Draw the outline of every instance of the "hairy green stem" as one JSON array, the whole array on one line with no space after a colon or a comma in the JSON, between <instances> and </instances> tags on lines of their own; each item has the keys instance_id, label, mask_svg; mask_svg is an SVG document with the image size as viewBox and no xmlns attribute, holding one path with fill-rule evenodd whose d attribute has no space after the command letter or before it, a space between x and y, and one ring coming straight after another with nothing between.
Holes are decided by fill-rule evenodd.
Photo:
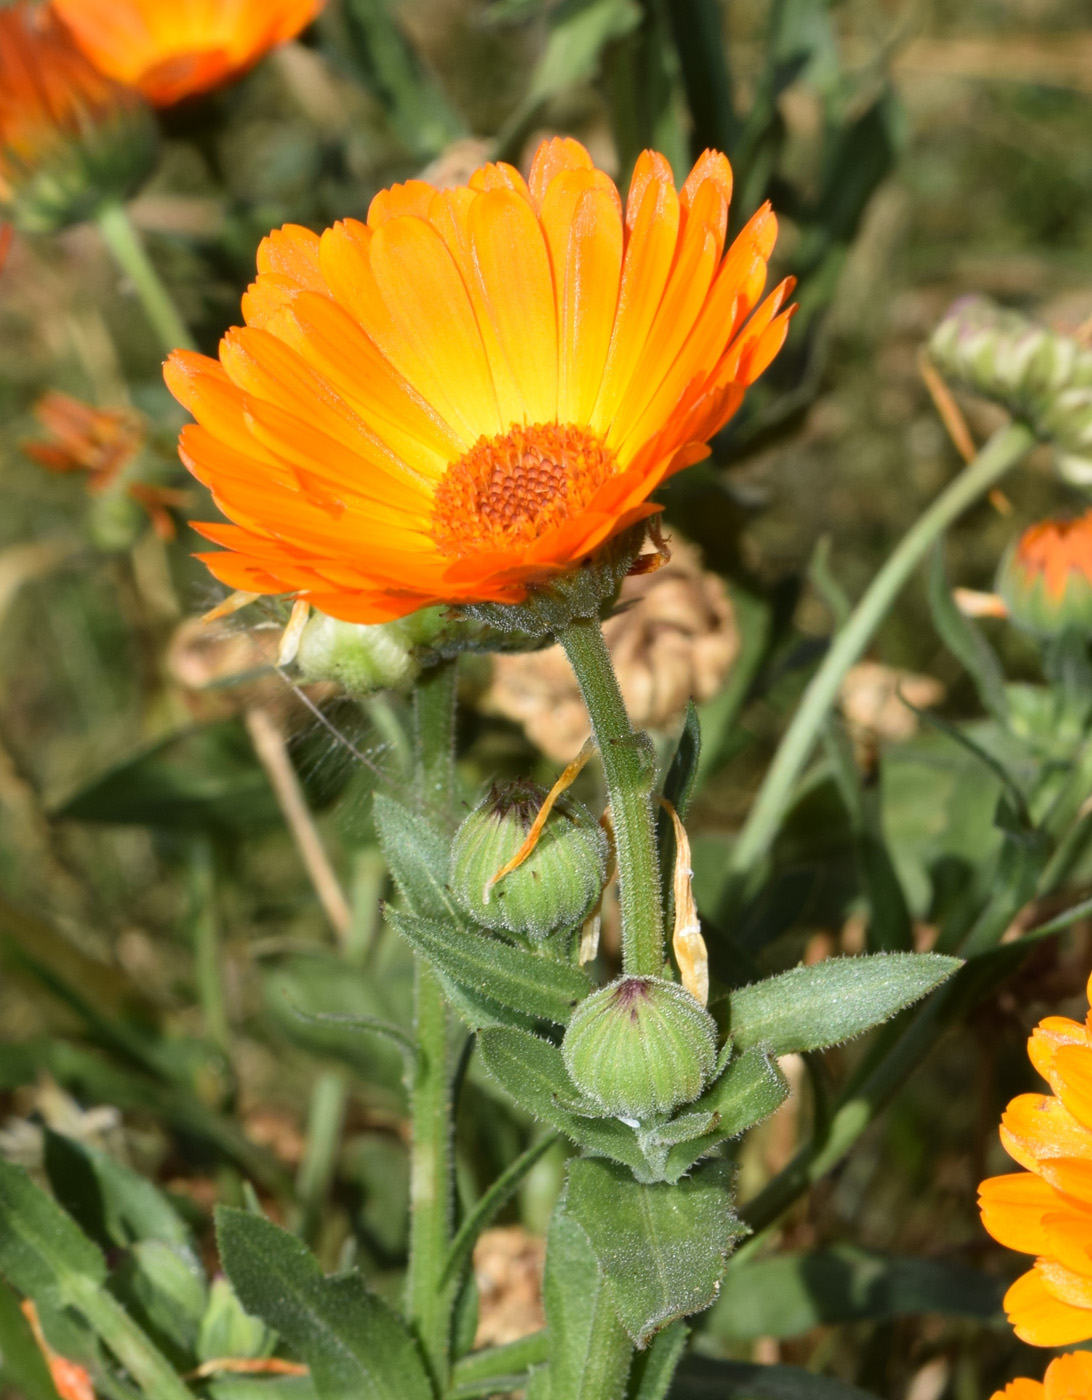
<instances>
[{"instance_id":1,"label":"hairy green stem","mask_svg":"<svg viewBox=\"0 0 1092 1400\"><path fill-rule=\"evenodd\" d=\"M442 1282L452 1236L453 1129L452 1074L447 1006L441 984L435 973L418 957L415 982L416 1059L411 1086L412 1133L410 1153L410 1246L406 1307L438 1392L446 1393L450 1368L451 1317L457 1279ZM414 696L417 804L451 824L455 790L454 755L455 661L448 661L423 673Z\"/></svg>"},{"instance_id":2,"label":"hairy green stem","mask_svg":"<svg viewBox=\"0 0 1092 1400\"><path fill-rule=\"evenodd\" d=\"M600 754L607 787L618 862L624 972L629 975L652 976L661 974L664 959L661 885L650 791L654 767L646 736L632 728L598 619L577 619L558 632L557 639L564 648L582 692Z\"/></svg>"},{"instance_id":3,"label":"hairy green stem","mask_svg":"<svg viewBox=\"0 0 1092 1400\"><path fill-rule=\"evenodd\" d=\"M143 243L124 206L119 203L107 204L98 214L98 224L102 238L119 268L130 281L166 354L177 348L196 349L195 343L170 294L149 258Z\"/></svg>"},{"instance_id":4,"label":"hairy green stem","mask_svg":"<svg viewBox=\"0 0 1092 1400\"><path fill-rule=\"evenodd\" d=\"M941 533L998 481L1034 446L1034 433L1023 424L1015 422L999 430L958 477L954 479L910 529L881 568L840 632L808 687L778 750L731 854L729 868L732 888L738 897L767 854L840 689L845 674L861 656L900 591Z\"/></svg>"}]
</instances>

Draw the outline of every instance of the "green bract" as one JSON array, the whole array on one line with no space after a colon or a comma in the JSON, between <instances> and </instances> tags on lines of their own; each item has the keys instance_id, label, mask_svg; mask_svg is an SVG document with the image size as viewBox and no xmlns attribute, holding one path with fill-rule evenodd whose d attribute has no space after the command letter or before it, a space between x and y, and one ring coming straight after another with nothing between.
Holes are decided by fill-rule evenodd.
<instances>
[{"instance_id":1,"label":"green bract","mask_svg":"<svg viewBox=\"0 0 1092 1400\"><path fill-rule=\"evenodd\" d=\"M573 1084L610 1114L638 1121L664 1113L697 1098L713 1073L716 1061L716 1027L712 1018L684 988L662 978L622 977L584 1000L575 1011L561 1046L565 1064Z\"/></svg>"},{"instance_id":2,"label":"green bract","mask_svg":"<svg viewBox=\"0 0 1092 1400\"><path fill-rule=\"evenodd\" d=\"M606 876L607 838L589 810L565 794L556 802L529 858L489 889L490 882L523 846L547 793L530 782L518 781L493 790L464 820L453 841L451 856L451 885L460 903L478 924L490 929L525 934L540 940L556 929L572 927L581 922L598 900Z\"/></svg>"}]
</instances>

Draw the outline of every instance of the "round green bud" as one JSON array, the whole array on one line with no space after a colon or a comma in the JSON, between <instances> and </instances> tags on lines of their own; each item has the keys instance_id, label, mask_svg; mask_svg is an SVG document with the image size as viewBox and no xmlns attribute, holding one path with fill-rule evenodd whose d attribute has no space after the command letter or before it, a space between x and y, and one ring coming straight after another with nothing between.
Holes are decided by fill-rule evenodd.
<instances>
[{"instance_id":1,"label":"round green bud","mask_svg":"<svg viewBox=\"0 0 1092 1400\"><path fill-rule=\"evenodd\" d=\"M1050 638L1070 629L1092 637L1092 510L1075 519L1050 519L1029 527L1010 547L1001 563L996 586L1014 623L1039 637Z\"/></svg>"},{"instance_id":2,"label":"round green bud","mask_svg":"<svg viewBox=\"0 0 1092 1400\"><path fill-rule=\"evenodd\" d=\"M581 1002L574 1012L562 1044L563 1057L572 1082L585 1095L613 1116L638 1121L669 1112L698 1097L713 1073L717 1057L715 1021L684 987L661 978L623 976Z\"/></svg>"},{"instance_id":3,"label":"round green bud","mask_svg":"<svg viewBox=\"0 0 1092 1400\"><path fill-rule=\"evenodd\" d=\"M582 921L598 900L606 875L607 837L589 810L564 793L555 803L529 857L493 885L494 878L524 845L546 796L544 789L522 780L493 788L489 795L463 820L452 845L450 882L457 899L478 924L493 930L524 934L540 940L555 930L573 927Z\"/></svg>"}]
</instances>

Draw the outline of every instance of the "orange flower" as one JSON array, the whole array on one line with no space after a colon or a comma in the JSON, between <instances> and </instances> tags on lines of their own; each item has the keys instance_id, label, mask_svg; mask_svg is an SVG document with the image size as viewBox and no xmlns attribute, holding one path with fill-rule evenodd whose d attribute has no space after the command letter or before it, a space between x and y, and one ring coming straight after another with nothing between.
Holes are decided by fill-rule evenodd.
<instances>
[{"instance_id":1,"label":"orange flower","mask_svg":"<svg viewBox=\"0 0 1092 1400\"><path fill-rule=\"evenodd\" d=\"M106 74L140 89L148 100L158 106L166 106L229 81L256 63L268 50L295 37L317 14L323 0L53 0L53 5L90 59Z\"/></svg>"},{"instance_id":2,"label":"orange flower","mask_svg":"<svg viewBox=\"0 0 1092 1400\"><path fill-rule=\"evenodd\" d=\"M121 86L94 68L47 6L20 1L0 10L0 211L26 229L49 231L91 216L106 200L123 198L146 176L154 157L156 134L150 113L137 93Z\"/></svg>"},{"instance_id":3,"label":"orange flower","mask_svg":"<svg viewBox=\"0 0 1092 1400\"><path fill-rule=\"evenodd\" d=\"M1001 1141L1006 1150L1027 1171L988 1179L981 1184L979 1202L984 1226L1003 1246L1038 1256L1032 1269L1009 1287L1004 1306L1018 1337L1034 1345L1058 1347L1092 1338L1092 1010L1083 1024L1060 1017L1048 1017L1035 1029L1029 1042L1030 1060L1052 1089L1052 1095L1024 1094L1011 1101L1001 1121ZM1092 977L1087 991L1092 999Z\"/></svg>"},{"instance_id":4,"label":"orange flower","mask_svg":"<svg viewBox=\"0 0 1092 1400\"><path fill-rule=\"evenodd\" d=\"M1002 1391L996 1392L990 1400L1089 1400L1092 1395L1092 1352L1076 1352L1057 1357L1047 1367L1043 1382L1022 1378L1013 1381Z\"/></svg>"},{"instance_id":5,"label":"orange flower","mask_svg":"<svg viewBox=\"0 0 1092 1400\"><path fill-rule=\"evenodd\" d=\"M23 451L40 464L55 472L87 472L87 489L98 496L117 484L140 453L146 440L146 424L140 415L130 410L101 410L65 394L49 390L34 406L34 414L50 436L47 440L23 442ZM161 538L174 538L175 523L167 507L185 504L183 492L134 480L124 484L125 493L146 511Z\"/></svg>"},{"instance_id":6,"label":"orange flower","mask_svg":"<svg viewBox=\"0 0 1092 1400\"><path fill-rule=\"evenodd\" d=\"M1009 551L1001 567L997 586L1014 621L1040 635L1051 636L1071 626L1092 633L1092 514L1091 510L1074 519L1050 519L1031 526L1022 534Z\"/></svg>"},{"instance_id":7,"label":"orange flower","mask_svg":"<svg viewBox=\"0 0 1092 1400\"><path fill-rule=\"evenodd\" d=\"M298 592L328 615L351 621L382 622L432 603L519 602L530 587L570 570L611 536L659 509L648 498L667 475L707 456L706 440L723 427L783 343L790 312L780 310L792 284L786 280L757 308L776 234L775 215L764 205L723 254L731 180L727 159L708 151L678 194L665 158L647 151L637 163L625 211L614 185L576 141L556 139L540 146L527 183L510 165L486 165L464 186L440 192L420 180L380 192L364 224L348 219L320 236L292 225L266 238L258 252L258 278L242 302L247 327L230 331L220 345L220 362L176 350L165 372L171 390L199 421L181 434L181 456L233 523L198 527L229 552L201 556L224 584L253 593Z\"/></svg>"}]
</instances>

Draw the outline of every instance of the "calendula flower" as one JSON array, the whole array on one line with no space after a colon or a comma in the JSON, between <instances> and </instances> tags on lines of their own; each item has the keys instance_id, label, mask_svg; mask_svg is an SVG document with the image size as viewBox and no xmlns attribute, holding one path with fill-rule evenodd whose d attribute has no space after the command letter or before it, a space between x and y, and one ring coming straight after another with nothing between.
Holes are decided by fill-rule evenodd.
<instances>
[{"instance_id":1,"label":"calendula flower","mask_svg":"<svg viewBox=\"0 0 1092 1400\"><path fill-rule=\"evenodd\" d=\"M1053 636L1071 627L1092 635L1092 514L1091 510L1074 519L1050 519L1031 526L1018 539L1006 555L999 572L997 590L1006 604L1009 616L1018 624L1041 636Z\"/></svg>"},{"instance_id":2,"label":"calendula flower","mask_svg":"<svg viewBox=\"0 0 1092 1400\"><path fill-rule=\"evenodd\" d=\"M1042 1382L1026 1378L1019 1378L1009 1383L1003 1391L995 1392L990 1400L1087 1400L1092 1394L1092 1352L1076 1352L1057 1357L1048 1366Z\"/></svg>"},{"instance_id":3,"label":"calendula flower","mask_svg":"<svg viewBox=\"0 0 1092 1400\"><path fill-rule=\"evenodd\" d=\"M138 93L114 81L93 67L49 7L20 0L0 11L0 213L30 231L52 231L92 216L106 203L127 196L149 172L155 155L156 135L151 113Z\"/></svg>"},{"instance_id":4,"label":"calendula flower","mask_svg":"<svg viewBox=\"0 0 1092 1400\"><path fill-rule=\"evenodd\" d=\"M140 90L155 106L166 106L225 83L248 69L272 48L295 37L317 14L323 0L53 0L53 5L89 58L105 73Z\"/></svg>"},{"instance_id":5,"label":"calendula flower","mask_svg":"<svg viewBox=\"0 0 1092 1400\"><path fill-rule=\"evenodd\" d=\"M142 416L128 409L99 409L63 393L49 391L34 405L34 414L49 436L44 440L23 442L23 452L41 465L58 473L85 472L88 491L102 497L116 487L145 510L161 538L172 539L176 529L169 508L185 504L184 494L174 489L137 480L123 479L145 445L148 427Z\"/></svg>"},{"instance_id":6,"label":"calendula flower","mask_svg":"<svg viewBox=\"0 0 1092 1400\"><path fill-rule=\"evenodd\" d=\"M1035 1265L1009 1288L1003 1304L1018 1337L1034 1345L1058 1347L1092 1338L1092 1011L1082 1024L1063 1017L1047 1017L1034 1031L1029 1042L1029 1059L1053 1091L1050 1095L1024 1094L1010 1102L1001 1122L1001 1144L1025 1171L988 1179L981 1184L979 1201L983 1223L992 1236L1008 1248L1037 1256Z\"/></svg>"},{"instance_id":7,"label":"calendula flower","mask_svg":"<svg viewBox=\"0 0 1092 1400\"><path fill-rule=\"evenodd\" d=\"M364 223L346 219L321 235L291 225L269 236L258 250L258 278L243 300L245 325L226 334L217 361L177 350L167 364L167 385L199 421L181 434L181 456L233 523L197 527L229 552L200 556L228 587L255 593L299 592L328 615L352 621L381 622L433 603L519 602L532 587L572 570L609 538L657 510L648 499L666 476L708 455L706 441L726 423L787 334L787 280L759 306L776 232L775 215L764 205L724 253L731 171L724 156L706 152L678 193L665 158L649 151L638 160L625 209L613 184L576 141L555 139L540 146L527 182L507 164L486 165L463 186L441 191L417 180L378 194Z\"/></svg>"}]
</instances>

